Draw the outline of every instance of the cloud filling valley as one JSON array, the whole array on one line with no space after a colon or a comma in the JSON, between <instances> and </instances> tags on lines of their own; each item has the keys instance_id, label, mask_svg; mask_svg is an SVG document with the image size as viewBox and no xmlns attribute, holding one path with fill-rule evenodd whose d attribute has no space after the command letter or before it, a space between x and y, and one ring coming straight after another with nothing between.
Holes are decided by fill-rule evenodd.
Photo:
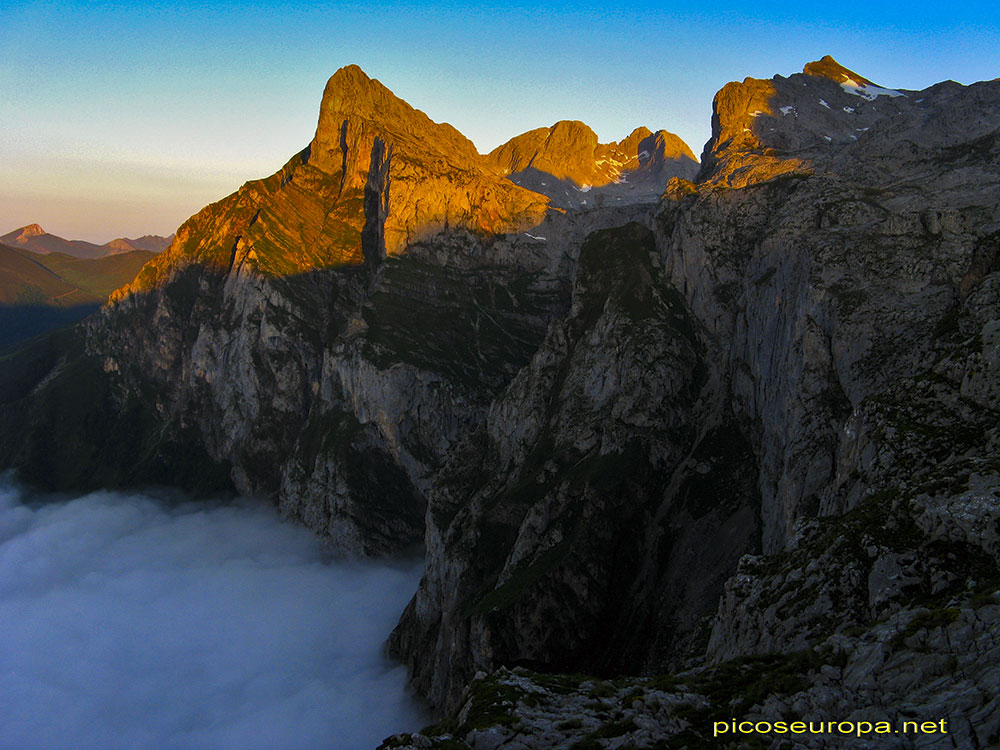
<instances>
[{"instance_id":1,"label":"cloud filling valley","mask_svg":"<svg viewBox=\"0 0 1000 750\"><path fill-rule=\"evenodd\" d=\"M280 520L272 508L245 500L232 503L168 503L146 495L99 492L67 501L25 506L22 491L5 478L0 490L0 747L35 748L373 748L389 733L418 729L427 718L405 690L405 671L382 656L382 644L419 581L420 563L358 563L332 559L312 532Z\"/></svg>"}]
</instances>

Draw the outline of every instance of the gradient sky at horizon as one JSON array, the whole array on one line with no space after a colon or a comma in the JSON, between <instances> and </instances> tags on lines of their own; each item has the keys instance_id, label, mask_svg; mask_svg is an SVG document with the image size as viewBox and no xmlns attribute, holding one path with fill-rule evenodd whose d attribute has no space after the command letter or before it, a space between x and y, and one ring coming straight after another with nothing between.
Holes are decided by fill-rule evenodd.
<instances>
[{"instance_id":1,"label":"gradient sky at horizon","mask_svg":"<svg viewBox=\"0 0 1000 750\"><path fill-rule=\"evenodd\" d=\"M523 131L565 119L580 119L592 126L602 141L621 139L639 125L676 131L698 154L709 135L713 93L730 80L797 73L805 63L830 53L846 66L883 85L916 90L949 78L966 84L1000 76L1000 15L992 3L871 2L735 4L701 2L632 4L626 7L564 2L467 5L455 2L309 3L211 3L5 2L0 23L0 234L33 221L60 236L104 242L115 237L170 233L191 214L250 180L271 174L312 139L324 83L337 68L354 62L434 120L451 122L485 152Z\"/></svg>"}]
</instances>

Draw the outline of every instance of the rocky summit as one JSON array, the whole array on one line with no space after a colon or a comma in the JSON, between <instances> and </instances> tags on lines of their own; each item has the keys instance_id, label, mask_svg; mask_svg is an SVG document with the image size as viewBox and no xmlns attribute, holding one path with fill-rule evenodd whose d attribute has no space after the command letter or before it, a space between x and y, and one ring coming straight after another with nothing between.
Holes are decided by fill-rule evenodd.
<instances>
[{"instance_id":1,"label":"rocky summit","mask_svg":"<svg viewBox=\"0 0 1000 750\"><path fill-rule=\"evenodd\" d=\"M670 176L693 178L698 169L696 158L687 145L675 135L664 130L653 133L644 127L636 128L625 140L599 145L597 135L582 122L561 121L549 128L540 128L520 135L495 149L488 156L512 182L548 196L555 207L574 208L639 200L657 200Z\"/></svg>"},{"instance_id":2,"label":"rocky summit","mask_svg":"<svg viewBox=\"0 0 1000 750\"><path fill-rule=\"evenodd\" d=\"M441 720L419 733L390 737L383 748L990 747L1000 744L1000 214L1000 81L909 90L878 85L827 57L792 76L728 83L713 100L712 134L699 163L675 135L641 128L609 145L578 121L531 130L484 156L451 126L435 123L352 65L327 83L314 140L277 172L200 211L180 228L172 244L74 335L39 341L0 362L0 461L31 483L55 489L159 483L264 496L351 555L378 555L423 546L426 573L388 643ZM736 719L766 722L946 722L935 735L719 734L717 725Z\"/></svg>"}]
</instances>

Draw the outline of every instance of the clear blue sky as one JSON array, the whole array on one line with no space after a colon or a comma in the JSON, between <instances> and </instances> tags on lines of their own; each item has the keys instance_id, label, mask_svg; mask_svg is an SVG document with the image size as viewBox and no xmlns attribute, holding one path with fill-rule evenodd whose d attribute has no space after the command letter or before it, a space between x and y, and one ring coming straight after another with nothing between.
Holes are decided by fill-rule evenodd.
<instances>
[{"instance_id":1,"label":"clear blue sky","mask_svg":"<svg viewBox=\"0 0 1000 750\"><path fill-rule=\"evenodd\" d=\"M1000 76L1000 13L992 2L796 2L725 4L714 2L600 4L557 2L472 5L451 2L261 3L250 5L197 2L145 3L3 2L0 24L0 234L31 221L66 237L105 241L116 236L170 232L189 215L251 179L272 173L312 138L324 82L339 67L353 62L435 120L451 122L486 152L517 133L564 119L580 119L594 127L602 141L619 139L639 125L676 131L699 154L710 133L711 97L726 81L799 72L805 63L827 54L882 85L917 89L948 78L966 83Z\"/></svg>"}]
</instances>

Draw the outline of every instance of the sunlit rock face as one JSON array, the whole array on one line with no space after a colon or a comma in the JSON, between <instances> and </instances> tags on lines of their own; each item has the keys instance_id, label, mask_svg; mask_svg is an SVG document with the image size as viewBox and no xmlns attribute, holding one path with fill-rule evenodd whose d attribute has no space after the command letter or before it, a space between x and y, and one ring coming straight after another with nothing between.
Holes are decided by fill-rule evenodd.
<instances>
[{"instance_id":1,"label":"sunlit rock face","mask_svg":"<svg viewBox=\"0 0 1000 750\"><path fill-rule=\"evenodd\" d=\"M236 193L207 207L183 225L170 249L117 296L146 290L164 284L186 265L196 264L227 272L248 268L266 276L286 276L334 266L362 262L360 232L365 220L363 198L376 137L394 148L393 188L385 226L387 251L398 254L411 241L428 238L446 228L466 228L477 232L494 233L530 228L543 220L547 202L543 196L519 188L503 178L477 152L473 144L450 125L434 123L423 113L409 106L354 65L334 73L325 87L315 139L272 177L247 183Z\"/></svg>"},{"instance_id":2,"label":"sunlit rock face","mask_svg":"<svg viewBox=\"0 0 1000 750\"><path fill-rule=\"evenodd\" d=\"M749 78L723 86L713 101L712 136L704 150L698 182L739 188L785 174L827 174L869 186L890 184L899 180L937 179L936 169L954 147L981 148L988 154L995 129L997 81L984 82L965 87L948 80L919 92L881 87L827 57L805 66L803 73L764 80ZM933 186L940 192L953 187L947 182ZM975 182L963 179L967 187Z\"/></svg>"},{"instance_id":3,"label":"sunlit rock face","mask_svg":"<svg viewBox=\"0 0 1000 750\"><path fill-rule=\"evenodd\" d=\"M637 128L627 137L617 142L600 144L596 135L586 124L576 121L561 121L551 127L532 130L513 138L490 153L488 157L511 181L550 197L552 205L564 208L582 208L588 206L620 206L627 203L658 198L669 179L675 177L691 179L698 170L697 162L689 147L677 136L662 129L654 133L644 127Z\"/></svg>"},{"instance_id":4,"label":"sunlit rock face","mask_svg":"<svg viewBox=\"0 0 1000 750\"><path fill-rule=\"evenodd\" d=\"M386 229L386 251L399 254L410 242L430 237L444 229L461 227L483 232L498 233L532 228L544 217L546 205L544 198L503 180L468 139L448 124L438 124L394 95L378 81L370 79L357 65L340 69L329 81L324 93L316 135L310 147L310 161L326 173L339 176L342 192L360 189L367 180L370 156L376 136L393 146L395 162Z\"/></svg>"}]
</instances>

